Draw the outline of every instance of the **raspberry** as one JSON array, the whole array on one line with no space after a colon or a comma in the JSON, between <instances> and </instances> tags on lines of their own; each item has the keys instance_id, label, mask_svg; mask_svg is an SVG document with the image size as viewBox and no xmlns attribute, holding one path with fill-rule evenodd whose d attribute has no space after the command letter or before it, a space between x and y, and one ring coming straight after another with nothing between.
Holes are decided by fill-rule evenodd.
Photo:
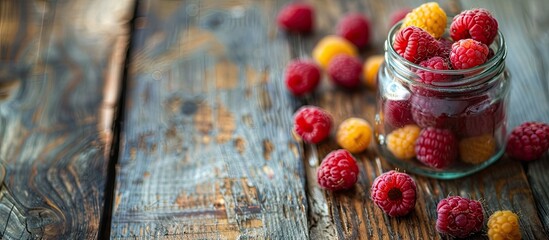
<instances>
[{"instance_id":1,"label":"raspberry","mask_svg":"<svg viewBox=\"0 0 549 240\"><path fill-rule=\"evenodd\" d=\"M443 9L435 2L430 2L421 5L410 12L406 16L403 21L402 27L415 26L420 28L424 30L434 37L434 38L438 38L442 36L445 30L447 23L447 16Z\"/></svg>"},{"instance_id":2,"label":"raspberry","mask_svg":"<svg viewBox=\"0 0 549 240\"><path fill-rule=\"evenodd\" d=\"M340 124L336 135L336 139L338 144L345 149L352 153L358 153L364 151L369 146L372 136L372 129L370 125L364 119L356 118L348 118Z\"/></svg>"},{"instance_id":3,"label":"raspberry","mask_svg":"<svg viewBox=\"0 0 549 240\"><path fill-rule=\"evenodd\" d=\"M397 23L405 18L408 13L412 11L412 10L408 8L405 8L394 11L390 16L390 23L389 27L391 27L395 25Z\"/></svg>"},{"instance_id":4,"label":"raspberry","mask_svg":"<svg viewBox=\"0 0 549 240\"><path fill-rule=\"evenodd\" d=\"M479 201L469 199L458 196L450 196L440 201L437 206L437 217L436 228L438 232L458 238L465 238L481 230L483 226L484 216L482 205Z\"/></svg>"},{"instance_id":5,"label":"raspberry","mask_svg":"<svg viewBox=\"0 0 549 240\"><path fill-rule=\"evenodd\" d=\"M468 105L464 111L460 115L457 121L459 126L457 128L456 132L458 132L460 136L466 137L477 136L485 134L494 134L497 128L501 125L505 118L504 104L500 101L493 103L491 99L485 96L481 96L480 98L472 99L468 100Z\"/></svg>"},{"instance_id":6,"label":"raspberry","mask_svg":"<svg viewBox=\"0 0 549 240\"><path fill-rule=\"evenodd\" d=\"M455 130L459 124L457 116L467 107L465 102L448 100L441 97L433 96L435 94L439 94L438 92L430 91L421 91L421 88L415 88L414 90L415 94L413 94L410 101L411 103L411 111L414 122L422 128L430 127L445 128Z\"/></svg>"},{"instance_id":7,"label":"raspberry","mask_svg":"<svg viewBox=\"0 0 549 240\"><path fill-rule=\"evenodd\" d=\"M526 122L514 128L508 138L507 142L506 153L512 158L524 161L531 161L540 158L549 148L549 124L538 122Z\"/></svg>"},{"instance_id":8,"label":"raspberry","mask_svg":"<svg viewBox=\"0 0 549 240\"><path fill-rule=\"evenodd\" d=\"M452 49L450 53L450 60L454 69L468 69L482 64L486 62L489 51L488 47L484 44L478 41L471 39L463 39L456 42L452 45Z\"/></svg>"},{"instance_id":9,"label":"raspberry","mask_svg":"<svg viewBox=\"0 0 549 240\"><path fill-rule=\"evenodd\" d=\"M429 127L422 130L416 142L415 150L418 160L427 166L438 169L442 169L447 167L453 163L457 157L457 142L453 133L447 129L440 129Z\"/></svg>"},{"instance_id":10,"label":"raspberry","mask_svg":"<svg viewBox=\"0 0 549 240\"><path fill-rule=\"evenodd\" d=\"M366 85L371 88L375 89L377 85L377 77L379 69L381 65L384 61L384 55L374 55L367 58L363 66L363 77Z\"/></svg>"},{"instance_id":11,"label":"raspberry","mask_svg":"<svg viewBox=\"0 0 549 240\"><path fill-rule=\"evenodd\" d=\"M420 81L426 84L431 84L434 82L440 82L449 80L450 76L448 75L436 73L419 69L415 73L420 77ZM429 59L422 61L419 65L426 68L437 70L447 70L451 69L449 64L443 57L436 56Z\"/></svg>"},{"instance_id":12,"label":"raspberry","mask_svg":"<svg viewBox=\"0 0 549 240\"><path fill-rule=\"evenodd\" d=\"M387 123L394 127L400 128L405 125L414 123L412 116L410 104L409 100L387 100L384 105L384 118Z\"/></svg>"},{"instance_id":13,"label":"raspberry","mask_svg":"<svg viewBox=\"0 0 549 240\"><path fill-rule=\"evenodd\" d=\"M369 43L370 33L370 26L369 21L366 17L361 14L357 13L348 14L341 19L337 26L337 34L342 37L348 40L352 43L359 48L363 48Z\"/></svg>"},{"instance_id":14,"label":"raspberry","mask_svg":"<svg viewBox=\"0 0 549 240\"><path fill-rule=\"evenodd\" d=\"M450 54L452 47L453 41L450 40L445 38L440 38L438 41L439 47L439 51L437 55L445 59L449 59Z\"/></svg>"},{"instance_id":15,"label":"raspberry","mask_svg":"<svg viewBox=\"0 0 549 240\"><path fill-rule=\"evenodd\" d=\"M391 151L396 158L404 160L406 159L410 159L416 156L416 153L414 148L416 141L419 136L421 129L416 125L410 124L412 125L407 125L402 128L397 129L387 135L387 147L389 151Z\"/></svg>"},{"instance_id":16,"label":"raspberry","mask_svg":"<svg viewBox=\"0 0 549 240\"><path fill-rule=\"evenodd\" d=\"M439 47L437 41L430 34L419 28L414 26L410 26L400 30L397 34L394 40L393 46L396 52L407 60L414 63L418 63L435 55L439 52Z\"/></svg>"},{"instance_id":17,"label":"raspberry","mask_svg":"<svg viewBox=\"0 0 549 240\"><path fill-rule=\"evenodd\" d=\"M407 215L411 211L414 209L416 201L416 185L413 179L408 174L395 171L390 171L384 173L376 178L373 183L371 189L371 198L375 204L391 217L395 217Z\"/></svg>"},{"instance_id":18,"label":"raspberry","mask_svg":"<svg viewBox=\"0 0 549 240\"><path fill-rule=\"evenodd\" d=\"M323 140L329 136L332 125L332 118L330 114L324 110L318 107L312 106L304 106L297 110L294 116L294 129L297 134L301 137L304 142L315 144Z\"/></svg>"},{"instance_id":19,"label":"raspberry","mask_svg":"<svg viewBox=\"0 0 549 240\"><path fill-rule=\"evenodd\" d=\"M462 139L459 143L459 153L462 161L467 163L474 164L479 164L489 159L494 155L496 148L496 141L493 136L489 134L481 135L481 136Z\"/></svg>"},{"instance_id":20,"label":"raspberry","mask_svg":"<svg viewBox=\"0 0 549 240\"><path fill-rule=\"evenodd\" d=\"M323 38L317 44L314 48L312 53L315 60L320 66L321 68L326 69L330 61L337 55L342 54L346 54L352 56L358 56L357 49L352 43L345 39L335 35L331 35Z\"/></svg>"},{"instance_id":21,"label":"raspberry","mask_svg":"<svg viewBox=\"0 0 549 240\"><path fill-rule=\"evenodd\" d=\"M456 41L463 39L471 38L477 41L479 41L489 46L494 40L497 34L498 30L498 23L488 10L480 8L478 9L467 10L462 12L458 15L454 17L450 27L450 36Z\"/></svg>"},{"instance_id":22,"label":"raspberry","mask_svg":"<svg viewBox=\"0 0 549 240\"><path fill-rule=\"evenodd\" d=\"M503 211L497 211L492 214L489 218L488 223L488 236L490 240L521 240L521 235L518 216L514 213L508 210Z\"/></svg>"},{"instance_id":23,"label":"raspberry","mask_svg":"<svg viewBox=\"0 0 549 240\"><path fill-rule=\"evenodd\" d=\"M289 32L302 33L307 33L312 31L314 26L314 11L313 7L307 4L303 3L296 3L298 2L288 4L283 7L278 14L277 19L278 26L283 29Z\"/></svg>"},{"instance_id":24,"label":"raspberry","mask_svg":"<svg viewBox=\"0 0 549 240\"><path fill-rule=\"evenodd\" d=\"M358 58L342 54L341 54L334 57L329 63L327 71L330 78L334 83L338 85L343 87L350 88L357 87L360 83L360 76L362 72L362 64Z\"/></svg>"},{"instance_id":25,"label":"raspberry","mask_svg":"<svg viewBox=\"0 0 549 240\"><path fill-rule=\"evenodd\" d=\"M359 169L354 158L348 151L341 149L330 152L324 159L317 171L317 180L319 185L323 188L334 191L339 190L348 189L352 187L356 182L358 178Z\"/></svg>"},{"instance_id":26,"label":"raspberry","mask_svg":"<svg viewBox=\"0 0 549 240\"><path fill-rule=\"evenodd\" d=\"M285 79L285 83L289 91L294 95L299 96L312 92L319 84L321 75L320 70L314 63L306 61L300 60L296 60L289 63L286 69Z\"/></svg>"}]
</instances>

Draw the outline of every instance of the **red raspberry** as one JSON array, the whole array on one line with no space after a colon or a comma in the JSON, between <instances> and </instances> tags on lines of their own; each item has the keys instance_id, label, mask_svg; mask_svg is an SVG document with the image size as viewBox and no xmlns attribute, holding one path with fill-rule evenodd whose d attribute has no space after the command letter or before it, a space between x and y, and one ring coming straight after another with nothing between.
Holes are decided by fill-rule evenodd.
<instances>
[{"instance_id":1,"label":"red raspberry","mask_svg":"<svg viewBox=\"0 0 549 240\"><path fill-rule=\"evenodd\" d=\"M360 77L362 73L362 62L357 58L345 54L341 54L336 56L329 62L327 71L332 81L336 84L343 87L350 88L357 87L360 83Z\"/></svg>"},{"instance_id":2,"label":"red raspberry","mask_svg":"<svg viewBox=\"0 0 549 240\"><path fill-rule=\"evenodd\" d=\"M410 211L414 209L416 201L416 185L413 179L408 174L395 171L389 171L377 177L374 181L371 188L371 198L375 204L391 217L395 217L407 215Z\"/></svg>"},{"instance_id":3,"label":"red raspberry","mask_svg":"<svg viewBox=\"0 0 549 240\"><path fill-rule=\"evenodd\" d=\"M483 226L484 217L483 208L480 202L475 200L472 200L458 196L450 196L440 201L437 206L437 217L436 228L438 232L458 238L465 238L481 230Z\"/></svg>"},{"instance_id":4,"label":"red raspberry","mask_svg":"<svg viewBox=\"0 0 549 240\"><path fill-rule=\"evenodd\" d=\"M426 84L431 84L434 82L440 82L449 80L451 76L448 75L435 73L418 69L415 73L420 77L420 81ZM447 70L451 69L450 65L443 57L436 56L423 61L419 65L430 69L439 70Z\"/></svg>"},{"instance_id":5,"label":"red raspberry","mask_svg":"<svg viewBox=\"0 0 549 240\"><path fill-rule=\"evenodd\" d=\"M450 53L450 60L454 69L468 69L482 64L486 62L489 52L489 48L484 44L478 41L471 39L463 39L456 42L452 45L452 49Z\"/></svg>"},{"instance_id":6,"label":"red raspberry","mask_svg":"<svg viewBox=\"0 0 549 240\"><path fill-rule=\"evenodd\" d=\"M495 53L494 53L493 49L489 48L489 52L487 56L487 61L491 59L493 56L494 58Z\"/></svg>"},{"instance_id":7,"label":"red raspberry","mask_svg":"<svg viewBox=\"0 0 549 240\"><path fill-rule=\"evenodd\" d=\"M479 136L485 134L494 134L496 130L502 123L505 117L503 103L500 101L493 103L491 99L485 96L478 98L468 100L468 106L460 115L457 121L459 126L457 127L456 132L463 137L468 137Z\"/></svg>"},{"instance_id":8,"label":"red raspberry","mask_svg":"<svg viewBox=\"0 0 549 240\"><path fill-rule=\"evenodd\" d=\"M488 10L480 8L478 9L467 10L462 12L458 15L454 17L450 27L450 34L452 38L456 41L463 39L471 38L477 41L479 41L489 46L494 40L497 34L498 30L498 23Z\"/></svg>"},{"instance_id":9,"label":"red raspberry","mask_svg":"<svg viewBox=\"0 0 549 240\"><path fill-rule=\"evenodd\" d=\"M312 31L314 26L314 11L313 7L308 4L299 2L300 3L290 3L286 5L282 8L278 14L277 19L278 26L283 29L289 32L302 33L307 33Z\"/></svg>"},{"instance_id":10,"label":"red raspberry","mask_svg":"<svg viewBox=\"0 0 549 240\"><path fill-rule=\"evenodd\" d=\"M419 126L423 128L432 127L452 129L456 128L458 124L457 122L459 114L463 112L467 105L461 101L454 101L433 95L439 94L429 90L421 91L421 88L413 88L414 93L411 98L411 111L413 119L417 124Z\"/></svg>"},{"instance_id":11,"label":"red raspberry","mask_svg":"<svg viewBox=\"0 0 549 240\"><path fill-rule=\"evenodd\" d=\"M356 163L355 159L348 151L343 149L339 149L331 152L324 158L320 166L317 171L317 181L319 185L323 188L334 191L339 190L348 189L352 187L356 182L358 178L359 169Z\"/></svg>"},{"instance_id":12,"label":"red raspberry","mask_svg":"<svg viewBox=\"0 0 549 240\"><path fill-rule=\"evenodd\" d=\"M516 127L515 127L508 138L506 150L507 154L512 158L524 161L531 161L540 158L543 154L549 150L549 124L538 122L526 122Z\"/></svg>"},{"instance_id":13,"label":"red raspberry","mask_svg":"<svg viewBox=\"0 0 549 240\"><path fill-rule=\"evenodd\" d=\"M429 127L422 130L418 139L417 138L415 150L418 160L428 166L438 169L442 169L447 167L453 163L456 160L458 151L457 139L451 131L447 129L440 129Z\"/></svg>"},{"instance_id":14,"label":"red raspberry","mask_svg":"<svg viewBox=\"0 0 549 240\"><path fill-rule=\"evenodd\" d=\"M405 126L405 125L414 123L412 116L410 104L409 100L387 100L384 105L384 120L392 126L398 128Z\"/></svg>"},{"instance_id":15,"label":"red raspberry","mask_svg":"<svg viewBox=\"0 0 549 240\"><path fill-rule=\"evenodd\" d=\"M370 26L369 22L367 18L361 14L357 13L348 14L341 19L337 26L337 34L353 43L358 48L362 48L366 46L369 42L370 34Z\"/></svg>"},{"instance_id":16,"label":"red raspberry","mask_svg":"<svg viewBox=\"0 0 549 240\"><path fill-rule=\"evenodd\" d=\"M294 116L294 131L301 137L304 142L315 144L322 141L329 136L332 125L332 118L330 114L324 110L318 107L312 106L304 106L297 110Z\"/></svg>"},{"instance_id":17,"label":"red raspberry","mask_svg":"<svg viewBox=\"0 0 549 240\"><path fill-rule=\"evenodd\" d=\"M453 41L450 40L445 38L440 38L438 41L439 47L439 51L437 55L443 58L448 59L449 59L450 54L452 47Z\"/></svg>"},{"instance_id":18,"label":"red raspberry","mask_svg":"<svg viewBox=\"0 0 549 240\"><path fill-rule=\"evenodd\" d=\"M405 8L394 11L390 16L390 23L389 27L391 27L395 25L397 23L405 18L408 13L412 11L412 9L408 8Z\"/></svg>"},{"instance_id":19,"label":"red raspberry","mask_svg":"<svg viewBox=\"0 0 549 240\"><path fill-rule=\"evenodd\" d=\"M300 60L296 60L289 63L286 69L285 79L285 83L289 91L294 95L299 96L312 92L318 85L320 81L321 72L317 65L311 62L307 61Z\"/></svg>"},{"instance_id":20,"label":"red raspberry","mask_svg":"<svg viewBox=\"0 0 549 240\"><path fill-rule=\"evenodd\" d=\"M414 26L410 26L400 30L396 36L394 41L393 46L396 52L407 60L414 63L418 63L424 60L436 55L439 51L439 46L437 41L427 32L420 28Z\"/></svg>"}]
</instances>

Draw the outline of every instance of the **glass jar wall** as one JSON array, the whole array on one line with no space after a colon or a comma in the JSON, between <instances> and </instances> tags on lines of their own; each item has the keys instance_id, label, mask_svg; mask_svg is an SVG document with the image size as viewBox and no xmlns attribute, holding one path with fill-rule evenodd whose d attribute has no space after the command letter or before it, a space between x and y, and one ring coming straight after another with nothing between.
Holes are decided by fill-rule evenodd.
<instances>
[{"instance_id":1,"label":"glass jar wall","mask_svg":"<svg viewBox=\"0 0 549 240\"><path fill-rule=\"evenodd\" d=\"M385 62L378 74L378 90L375 135L379 151L385 159L402 170L435 178L448 179L461 177L478 171L495 162L503 155L507 131L506 114L508 96L509 76L505 67L506 47L504 38L500 32L490 47L494 55L482 65L464 70L433 70L408 61L399 55L393 47L394 37L400 28L398 23L392 29L385 44ZM422 83L421 78L427 75L443 77L449 80L428 84ZM427 146L438 145L438 149Z\"/></svg>"}]
</instances>

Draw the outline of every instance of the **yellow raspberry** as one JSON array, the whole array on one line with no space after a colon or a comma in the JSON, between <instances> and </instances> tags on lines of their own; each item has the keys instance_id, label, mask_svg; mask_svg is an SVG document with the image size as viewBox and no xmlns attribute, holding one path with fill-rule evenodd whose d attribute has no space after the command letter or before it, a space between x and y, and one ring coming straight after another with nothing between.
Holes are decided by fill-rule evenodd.
<instances>
[{"instance_id":1,"label":"yellow raspberry","mask_svg":"<svg viewBox=\"0 0 549 240\"><path fill-rule=\"evenodd\" d=\"M359 118L348 118L340 124L336 136L336 140L339 145L343 148L347 150L352 153L358 153L363 151L368 148L372 137L372 129L369 123L363 119Z\"/></svg>"},{"instance_id":2,"label":"yellow raspberry","mask_svg":"<svg viewBox=\"0 0 549 240\"><path fill-rule=\"evenodd\" d=\"M416 125L411 124L395 130L388 135L386 141L387 139L387 148L392 152L394 156L400 159L408 159L413 158L416 154L414 149L416 140L419 136L421 129Z\"/></svg>"},{"instance_id":3,"label":"yellow raspberry","mask_svg":"<svg viewBox=\"0 0 549 240\"><path fill-rule=\"evenodd\" d=\"M345 39L338 36L333 35L329 35L320 40L317 44L313 50L313 57L318 64L324 69L326 69L331 59L337 55L342 54L346 54L352 56L359 56L356 47L352 43Z\"/></svg>"},{"instance_id":4,"label":"yellow raspberry","mask_svg":"<svg viewBox=\"0 0 549 240\"><path fill-rule=\"evenodd\" d=\"M480 136L462 139L459 143L459 150L462 161L467 163L474 164L479 164L489 159L494 155L496 148L496 141L493 136L489 134L485 134Z\"/></svg>"},{"instance_id":5,"label":"yellow raspberry","mask_svg":"<svg viewBox=\"0 0 549 240\"><path fill-rule=\"evenodd\" d=\"M447 16L443 9L435 2L430 2L421 5L410 12L406 16L403 21L402 28L410 26L415 26L420 28L431 34L434 38L440 38L443 34L445 30L447 23Z\"/></svg>"},{"instance_id":6,"label":"yellow raspberry","mask_svg":"<svg viewBox=\"0 0 549 240\"><path fill-rule=\"evenodd\" d=\"M508 210L502 211L497 211L492 214L489 218L488 223L488 236L490 240L517 240L521 239L521 234L519 224L519 220L518 216L514 213Z\"/></svg>"},{"instance_id":7,"label":"yellow raspberry","mask_svg":"<svg viewBox=\"0 0 549 240\"><path fill-rule=\"evenodd\" d=\"M363 69L363 75L365 82L366 85L371 88L375 88L377 84L377 76L380 65L383 63L384 59L384 55L375 55L366 59Z\"/></svg>"}]
</instances>

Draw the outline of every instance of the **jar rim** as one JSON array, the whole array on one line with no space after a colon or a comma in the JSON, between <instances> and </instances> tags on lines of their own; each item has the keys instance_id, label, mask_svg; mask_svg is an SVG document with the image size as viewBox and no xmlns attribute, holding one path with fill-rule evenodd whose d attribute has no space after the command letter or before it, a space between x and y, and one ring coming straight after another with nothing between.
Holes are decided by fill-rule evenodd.
<instances>
[{"instance_id":1,"label":"jar rim","mask_svg":"<svg viewBox=\"0 0 549 240\"><path fill-rule=\"evenodd\" d=\"M479 79L483 78L481 75L491 69L496 69L501 66L505 59L507 54L507 50L504 37L500 30L498 28L498 33L494 41L491 46L495 44L496 48L494 52L494 56L484 63L469 69L461 69L457 70L453 69L449 70L440 70L428 68L412 62L399 55L393 47L394 37L400 29L403 21L400 21L391 28L387 36L387 40L385 42L385 61L388 62L389 58L395 58L403 68L411 74L415 74L414 71L420 70L435 74L440 74L452 76L468 76L454 81L448 81L434 82L430 84L425 84L414 79L404 78L408 81L412 82L413 84L428 85L436 87L443 87L462 86L466 85L477 84ZM452 18L448 17L450 22Z\"/></svg>"}]
</instances>

